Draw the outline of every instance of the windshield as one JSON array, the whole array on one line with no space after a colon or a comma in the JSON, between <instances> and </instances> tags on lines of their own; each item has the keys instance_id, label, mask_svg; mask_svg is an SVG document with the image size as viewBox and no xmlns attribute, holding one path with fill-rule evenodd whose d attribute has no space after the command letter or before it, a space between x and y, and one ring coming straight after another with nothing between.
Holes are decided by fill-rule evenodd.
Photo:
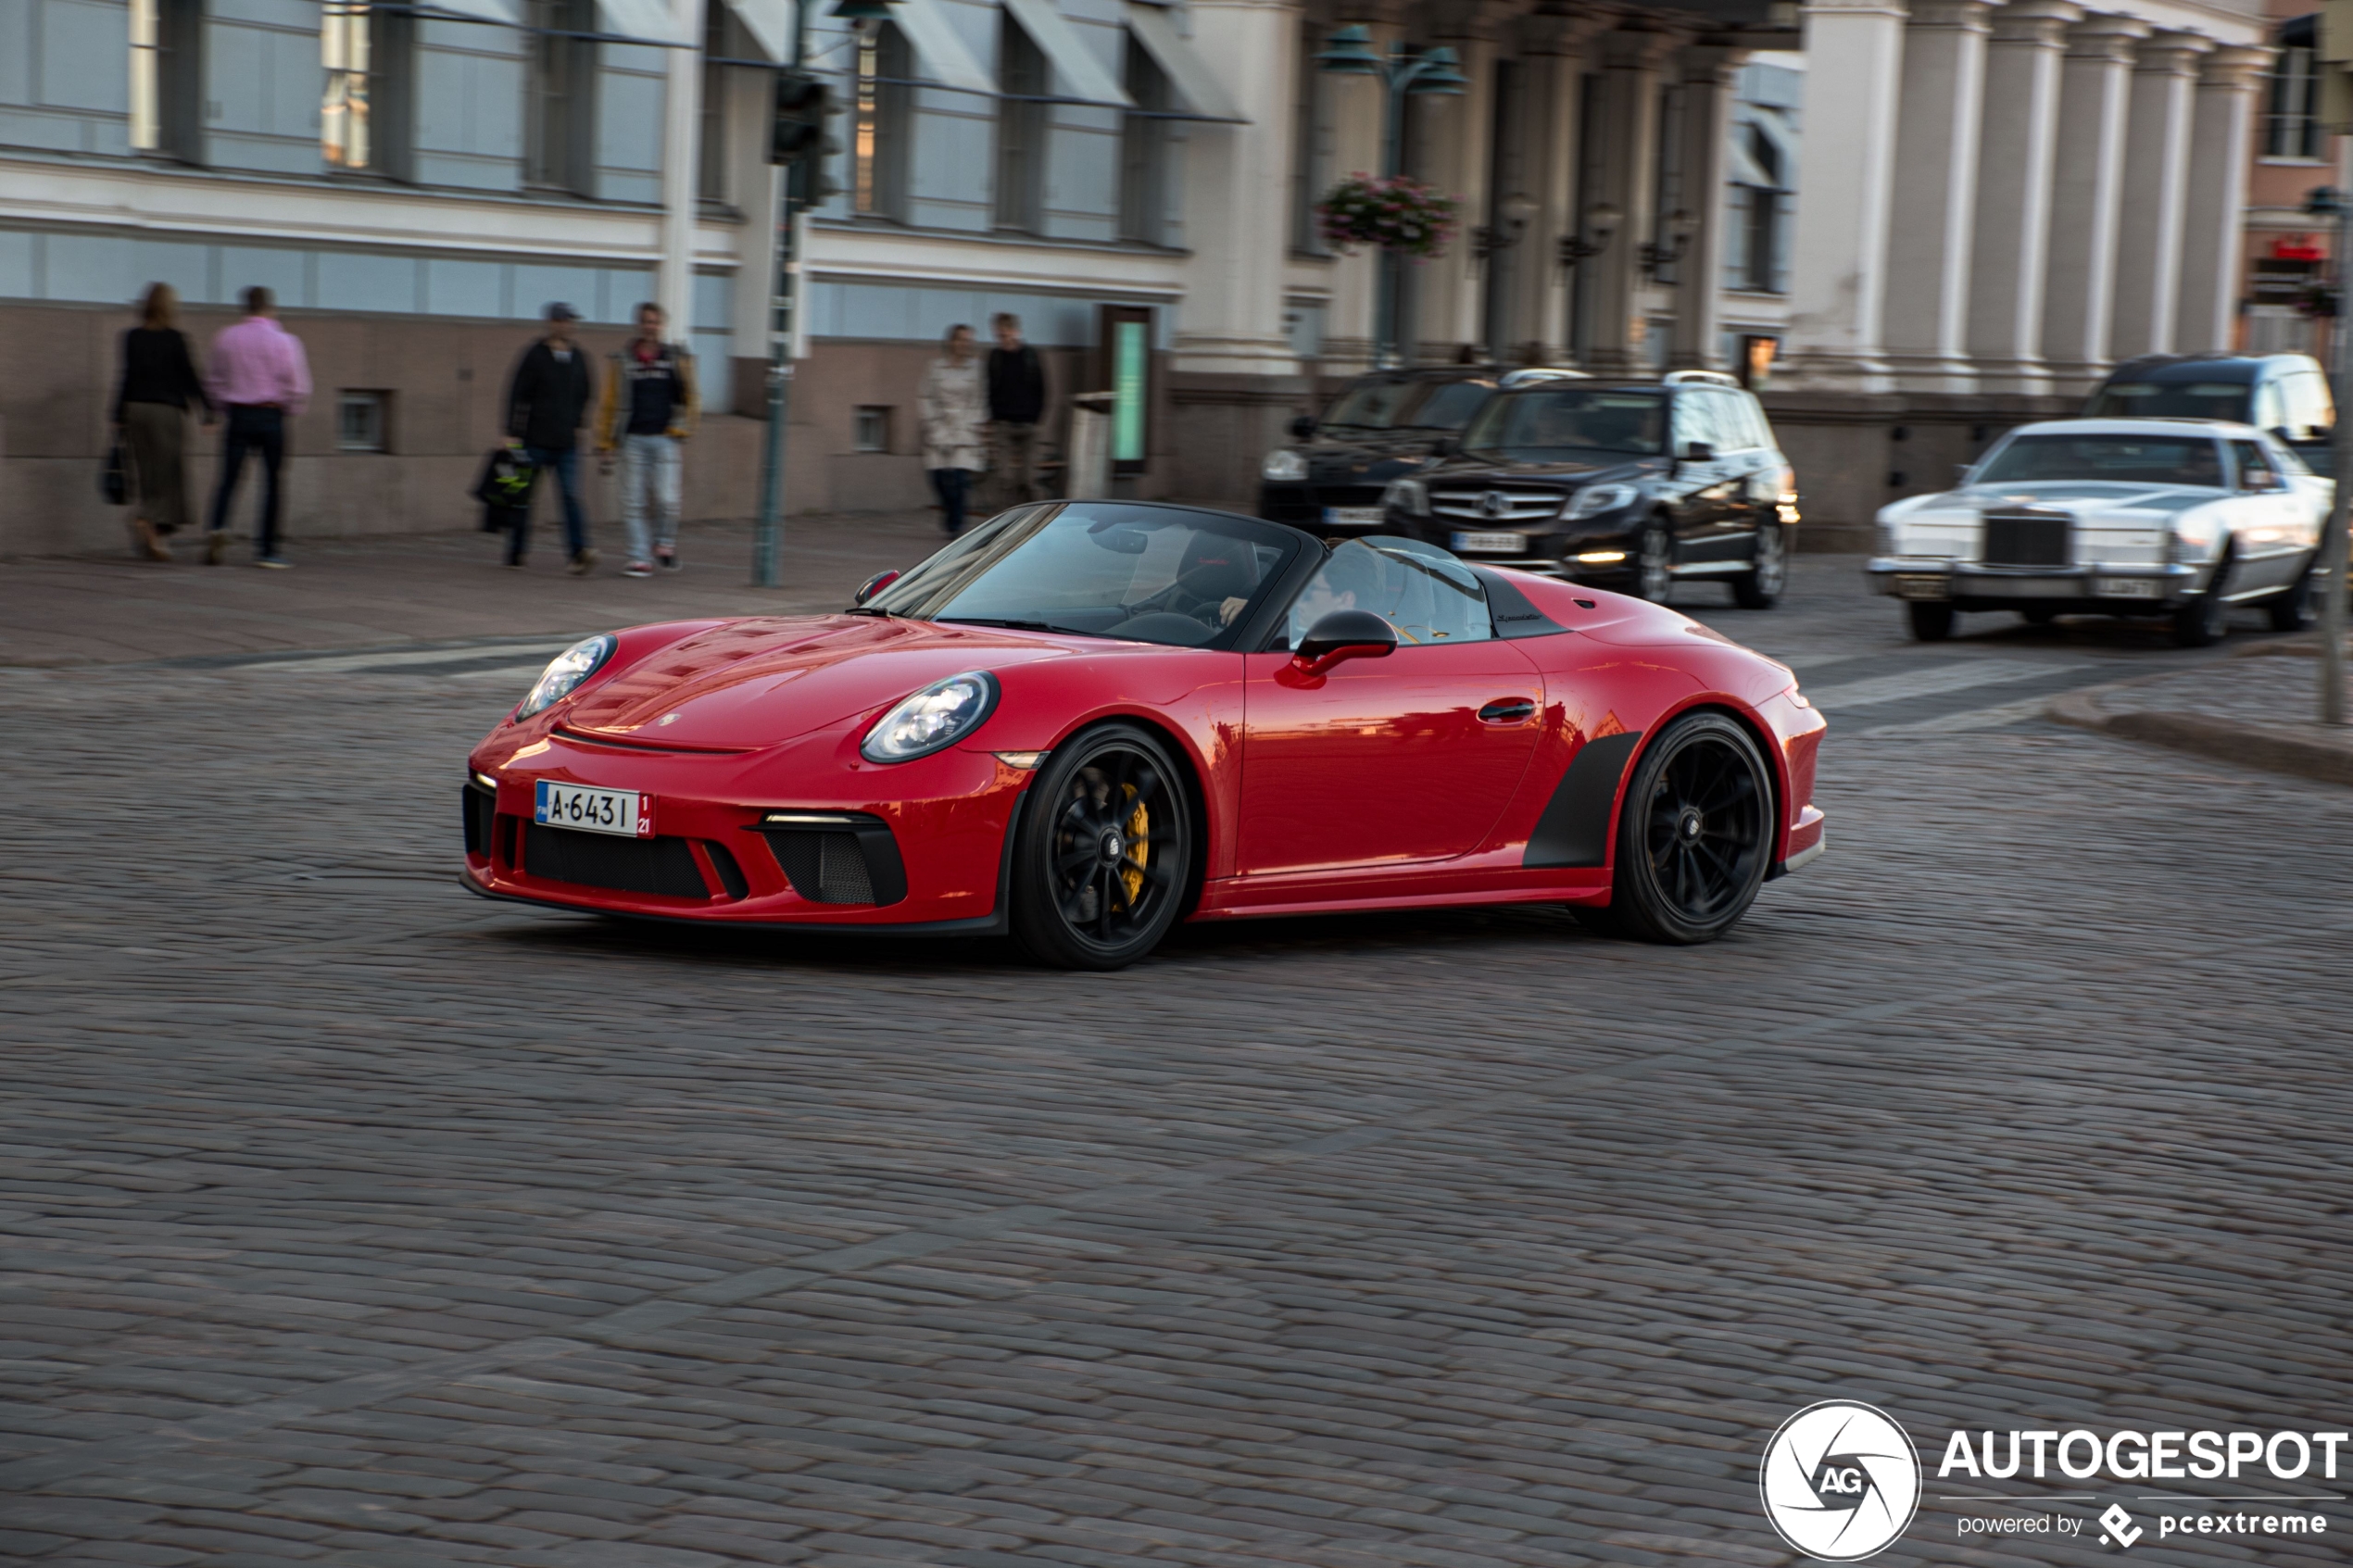
<instances>
[{"instance_id":1,"label":"windshield","mask_svg":"<svg viewBox=\"0 0 2353 1568\"><path fill-rule=\"evenodd\" d=\"M994 518L929 558L868 601L866 610L928 621L1064 632L1172 646L1206 646L1235 623L1310 541L1293 531L1247 519L1176 508L1081 502L1017 508Z\"/></svg>"},{"instance_id":2,"label":"windshield","mask_svg":"<svg viewBox=\"0 0 2353 1568\"><path fill-rule=\"evenodd\" d=\"M2132 418L2136 417L2174 417L2245 421L2250 418L2251 383L2228 382L2112 383L2093 398L2085 417Z\"/></svg>"},{"instance_id":3,"label":"windshield","mask_svg":"<svg viewBox=\"0 0 2353 1568\"><path fill-rule=\"evenodd\" d=\"M2186 436L2079 435L2023 435L2009 442L1970 478L1973 484L1993 484L2067 481L2221 487L2222 471L2216 444L2210 439Z\"/></svg>"},{"instance_id":4,"label":"windshield","mask_svg":"<svg viewBox=\"0 0 2353 1568\"><path fill-rule=\"evenodd\" d=\"M1665 452L1666 400L1661 395L1650 392L1554 386L1497 396L1474 421L1463 443L1466 451L1492 451L1523 460L1544 461L1657 456Z\"/></svg>"},{"instance_id":5,"label":"windshield","mask_svg":"<svg viewBox=\"0 0 2353 1568\"><path fill-rule=\"evenodd\" d=\"M1364 430L1424 429L1449 431L1461 429L1493 393L1491 383L1476 381L1432 383L1408 380L1377 380L1361 383L1341 395L1320 422L1325 426Z\"/></svg>"}]
</instances>

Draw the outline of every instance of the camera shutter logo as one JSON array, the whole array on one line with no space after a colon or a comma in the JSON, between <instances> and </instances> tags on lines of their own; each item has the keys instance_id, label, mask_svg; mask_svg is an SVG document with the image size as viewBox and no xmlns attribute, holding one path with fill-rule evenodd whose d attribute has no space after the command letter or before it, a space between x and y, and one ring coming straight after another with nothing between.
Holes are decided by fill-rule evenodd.
<instances>
[{"instance_id":1,"label":"camera shutter logo","mask_svg":"<svg viewBox=\"0 0 2353 1568\"><path fill-rule=\"evenodd\" d=\"M1765 1512L1780 1537L1805 1556L1830 1562L1856 1562L1877 1554L1902 1536L1917 1511L1922 1488L1922 1469L1910 1439L1898 1424L1875 1407L1850 1400L1827 1400L1806 1408L1781 1424L1767 1446L1758 1485Z\"/></svg>"}]
</instances>

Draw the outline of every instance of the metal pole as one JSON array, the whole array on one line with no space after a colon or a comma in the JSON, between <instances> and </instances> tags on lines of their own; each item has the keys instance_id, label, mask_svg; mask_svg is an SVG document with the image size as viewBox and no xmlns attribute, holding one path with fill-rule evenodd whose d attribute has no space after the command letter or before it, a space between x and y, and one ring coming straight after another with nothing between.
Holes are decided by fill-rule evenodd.
<instances>
[{"instance_id":1,"label":"metal pole","mask_svg":"<svg viewBox=\"0 0 2353 1568\"><path fill-rule=\"evenodd\" d=\"M2336 314L2334 320L2333 363L2336 415L2332 435L2335 489L2322 551L2322 583L2320 608L2320 719L2326 725L2343 725L2347 713L2346 646L2348 493L2353 493L2353 412L2346 405L2353 394L2353 194L2341 189L2335 193L2337 220L2334 257L2336 278Z\"/></svg>"},{"instance_id":2,"label":"metal pole","mask_svg":"<svg viewBox=\"0 0 2353 1568\"><path fill-rule=\"evenodd\" d=\"M792 362L791 345L798 325L795 178L810 157L823 157L823 135L815 150L802 152L802 163L780 169L775 175L781 184L777 201L776 265L770 327L774 339L767 377L767 425L763 441L761 475L754 541L753 586L780 587L783 538L782 496ZM806 57L809 4L796 5L791 68L799 72Z\"/></svg>"}]
</instances>

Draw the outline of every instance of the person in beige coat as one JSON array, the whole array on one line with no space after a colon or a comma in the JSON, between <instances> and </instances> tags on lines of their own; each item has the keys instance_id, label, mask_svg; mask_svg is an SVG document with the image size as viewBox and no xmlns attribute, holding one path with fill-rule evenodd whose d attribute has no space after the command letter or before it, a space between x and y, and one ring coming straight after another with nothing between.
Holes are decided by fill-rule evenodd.
<instances>
[{"instance_id":1,"label":"person in beige coat","mask_svg":"<svg viewBox=\"0 0 2353 1568\"><path fill-rule=\"evenodd\" d=\"M968 324L952 326L943 340L943 352L927 366L919 398L924 464L941 504L945 529L952 539L964 526L969 488L974 474L984 470L988 413L985 378L973 331Z\"/></svg>"}]
</instances>

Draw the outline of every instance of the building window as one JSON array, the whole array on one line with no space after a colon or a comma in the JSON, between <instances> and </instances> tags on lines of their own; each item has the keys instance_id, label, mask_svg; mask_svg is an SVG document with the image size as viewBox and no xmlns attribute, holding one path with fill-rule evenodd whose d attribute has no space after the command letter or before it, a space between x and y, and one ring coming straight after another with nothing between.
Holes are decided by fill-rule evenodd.
<instances>
[{"instance_id":1,"label":"building window","mask_svg":"<svg viewBox=\"0 0 2353 1568\"><path fill-rule=\"evenodd\" d=\"M377 391L346 391L339 394L337 411L337 450L344 452L365 453L388 451L388 394Z\"/></svg>"},{"instance_id":2,"label":"building window","mask_svg":"<svg viewBox=\"0 0 2353 1568\"><path fill-rule=\"evenodd\" d=\"M195 110L201 84L201 0L132 0L129 19L129 139L132 149L194 161L198 124Z\"/></svg>"},{"instance_id":3,"label":"building window","mask_svg":"<svg viewBox=\"0 0 2353 1568\"><path fill-rule=\"evenodd\" d=\"M1745 127L1743 147L1756 182L1743 182L1734 188L1732 244L1728 260L1729 286L1746 292L1777 294L1782 292L1782 255L1786 241L1786 213L1789 194L1780 146L1760 127L1753 123Z\"/></svg>"},{"instance_id":4,"label":"building window","mask_svg":"<svg viewBox=\"0 0 2353 1568\"><path fill-rule=\"evenodd\" d=\"M2318 90L2313 48L2308 44L2292 44L2278 51L2270 74L2264 122L2262 157L2310 160L2319 157Z\"/></svg>"},{"instance_id":5,"label":"building window","mask_svg":"<svg viewBox=\"0 0 2353 1568\"><path fill-rule=\"evenodd\" d=\"M854 451L858 453L887 453L890 451L890 428L892 408L888 406L860 406L854 409L852 436Z\"/></svg>"},{"instance_id":6,"label":"building window","mask_svg":"<svg viewBox=\"0 0 2353 1568\"><path fill-rule=\"evenodd\" d=\"M1329 182L1330 132L1325 86L1330 76L1317 66L1315 57L1324 45L1320 31L1312 23L1302 28L1299 68L1293 89L1294 137L1290 220L1291 249L1318 257L1327 253L1315 208Z\"/></svg>"},{"instance_id":7,"label":"building window","mask_svg":"<svg viewBox=\"0 0 2353 1568\"><path fill-rule=\"evenodd\" d=\"M728 10L724 5L712 4L707 7L702 71L701 115L698 141L698 194L702 200L724 204L728 198L726 158L726 130L730 69L713 62L731 55L727 24Z\"/></svg>"},{"instance_id":8,"label":"building window","mask_svg":"<svg viewBox=\"0 0 2353 1568\"><path fill-rule=\"evenodd\" d=\"M368 0L325 0L321 12L321 39L325 84L321 111L321 143L324 158L331 166L367 169L371 164L370 148L371 7Z\"/></svg>"},{"instance_id":9,"label":"building window","mask_svg":"<svg viewBox=\"0 0 2353 1568\"><path fill-rule=\"evenodd\" d=\"M851 194L853 210L857 215L903 220L905 216L905 168L910 129L910 82L914 75L910 49L896 27L884 23L862 27L858 35L854 103Z\"/></svg>"},{"instance_id":10,"label":"building window","mask_svg":"<svg viewBox=\"0 0 2353 1568\"><path fill-rule=\"evenodd\" d=\"M1121 238L1155 245L1166 245L1169 157L1172 94L1165 73L1132 33L1126 40L1124 87L1140 112L1124 116L1122 132Z\"/></svg>"},{"instance_id":11,"label":"building window","mask_svg":"<svg viewBox=\"0 0 2353 1568\"><path fill-rule=\"evenodd\" d=\"M1003 94L999 108L994 222L998 228L1035 233L1042 228L1042 198L1048 119L1046 104L1035 101L1049 94L1049 70L1044 55L1008 11L1001 20L999 81Z\"/></svg>"},{"instance_id":12,"label":"building window","mask_svg":"<svg viewBox=\"0 0 2353 1568\"><path fill-rule=\"evenodd\" d=\"M587 194L593 165L591 130L595 95L596 44L585 35L597 30L592 0L531 0L529 17L534 31L526 112L526 182L534 186Z\"/></svg>"}]
</instances>

